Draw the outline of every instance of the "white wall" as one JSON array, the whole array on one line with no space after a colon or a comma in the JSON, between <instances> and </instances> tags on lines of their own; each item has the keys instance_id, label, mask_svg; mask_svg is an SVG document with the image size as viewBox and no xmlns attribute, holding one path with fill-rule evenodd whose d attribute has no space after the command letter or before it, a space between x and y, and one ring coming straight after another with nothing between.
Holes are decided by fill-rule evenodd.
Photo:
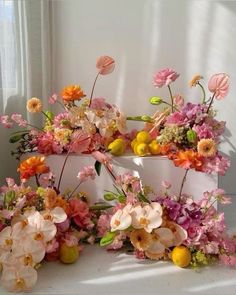
<instances>
[{"instance_id":1,"label":"white wall","mask_svg":"<svg viewBox=\"0 0 236 295\"><path fill-rule=\"evenodd\" d=\"M156 108L148 104L148 98L154 95L168 95L166 89L156 90L152 85L152 79L154 72L164 67L171 67L177 70L182 75L174 85L174 91L184 94L187 99L197 99L200 93L198 89L189 90L187 83L195 73L200 73L206 78L217 72L227 72L231 78L231 92L226 99L215 104L219 110L218 119L227 120L227 142L222 145L222 150L232 157L232 167L226 177L220 179L220 186L226 188L228 193L236 194L236 182L234 178L236 170L236 126L235 122L236 102L236 54L235 50L236 28L236 2L232 1L148 0L65 0L61 1L52 1L53 68L53 90L58 91L65 85L78 82L89 95L94 77L96 73L95 64L97 57L105 54L114 57L116 61L116 69L114 73L99 80L95 93L96 96L105 96L110 102L117 103L128 115L152 114Z\"/></svg>"}]
</instances>

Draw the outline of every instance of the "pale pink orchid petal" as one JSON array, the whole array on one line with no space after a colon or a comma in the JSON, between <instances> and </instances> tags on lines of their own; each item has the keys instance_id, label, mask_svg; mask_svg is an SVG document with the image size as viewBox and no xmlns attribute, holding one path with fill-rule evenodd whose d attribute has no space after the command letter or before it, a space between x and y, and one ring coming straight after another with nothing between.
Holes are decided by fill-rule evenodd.
<instances>
[{"instance_id":1,"label":"pale pink orchid petal","mask_svg":"<svg viewBox=\"0 0 236 295\"><path fill-rule=\"evenodd\" d=\"M105 75L109 74L113 72L115 67L115 61L112 57L106 56L100 56L97 61L96 66L99 71L99 72L101 75Z\"/></svg>"},{"instance_id":2,"label":"pale pink orchid petal","mask_svg":"<svg viewBox=\"0 0 236 295\"><path fill-rule=\"evenodd\" d=\"M158 228L154 230L155 236L156 234L159 238L159 241L167 248L172 246L173 244L173 240L174 242L175 237L171 230L167 228Z\"/></svg>"},{"instance_id":3,"label":"pale pink orchid petal","mask_svg":"<svg viewBox=\"0 0 236 295\"><path fill-rule=\"evenodd\" d=\"M112 232L118 230L124 230L128 228L131 225L132 221L131 215L126 211L124 211L121 209L119 209L112 217L110 222L111 230Z\"/></svg>"},{"instance_id":4,"label":"pale pink orchid petal","mask_svg":"<svg viewBox=\"0 0 236 295\"><path fill-rule=\"evenodd\" d=\"M2 249L6 251L10 251L12 248L13 243L12 228L11 226L8 226L4 228L0 233L0 249Z\"/></svg>"},{"instance_id":5,"label":"pale pink orchid petal","mask_svg":"<svg viewBox=\"0 0 236 295\"><path fill-rule=\"evenodd\" d=\"M50 215L52 216L52 222L55 223L60 223L64 222L67 218L67 215L63 208L59 207L56 207L50 211Z\"/></svg>"},{"instance_id":6,"label":"pale pink orchid petal","mask_svg":"<svg viewBox=\"0 0 236 295\"><path fill-rule=\"evenodd\" d=\"M160 254L164 252L165 251L165 247L161 242L157 240L153 240L153 241L147 250L147 252L149 252L153 254Z\"/></svg>"},{"instance_id":7,"label":"pale pink orchid petal","mask_svg":"<svg viewBox=\"0 0 236 295\"><path fill-rule=\"evenodd\" d=\"M33 267L27 266L23 266L19 264L20 265L16 265L13 267L3 267L3 270L1 280L1 285L7 290L11 292L21 292L30 290L33 288L37 281L37 272Z\"/></svg>"},{"instance_id":8,"label":"pale pink orchid petal","mask_svg":"<svg viewBox=\"0 0 236 295\"><path fill-rule=\"evenodd\" d=\"M218 99L222 99L228 94L229 88L229 77L227 74L223 73L218 73L220 74L216 74L211 77L208 83L208 88L210 92L215 93L215 98Z\"/></svg>"},{"instance_id":9,"label":"pale pink orchid petal","mask_svg":"<svg viewBox=\"0 0 236 295\"><path fill-rule=\"evenodd\" d=\"M57 94L53 94L49 97L48 101L50 105L54 104L54 102L55 104L58 98Z\"/></svg>"}]
</instances>

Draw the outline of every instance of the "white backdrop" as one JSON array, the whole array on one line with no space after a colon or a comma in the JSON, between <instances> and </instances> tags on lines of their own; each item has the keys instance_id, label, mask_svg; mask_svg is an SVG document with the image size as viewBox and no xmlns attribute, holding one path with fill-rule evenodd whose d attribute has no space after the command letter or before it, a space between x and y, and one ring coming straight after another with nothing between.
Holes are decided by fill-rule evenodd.
<instances>
[{"instance_id":1,"label":"white backdrop","mask_svg":"<svg viewBox=\"0 0 236 295\"><path fill-rule=\"evenodd\" d=\"M106 97L110 102L118 104L128 115L151 114L155 111L155 107L148 104L148 98L154 95L168 96L167 89L156 90L152 85L152 79L155 72L165 67L171 67L182 74L173 87L173 91L183 94L189 100L196 100L200 94L199 89L189 90L188 82L194 74L200 73L206 78L217 72L227 72L231 78L231 90L229 95L224 101L216 102L216 106L219 110L218 119L227 120L227 142L222 145L222 150L233 158L231 168L226 177L220 179L220 186L226 188L228 193L236 194L236 183L234 177L236 170L236 126L235 122L236 100L236 55L235 51L236 29L236 1L146 0L95 0L52 1L53 71L52 91L59 91L65 85L73 83L80 83L86 93L90 93L94 77L96 73L95 64L97 57L105 54L114 57L116 61L116 68L114 73L100 79L94 95Z\"/></svg>"}]
</instances>

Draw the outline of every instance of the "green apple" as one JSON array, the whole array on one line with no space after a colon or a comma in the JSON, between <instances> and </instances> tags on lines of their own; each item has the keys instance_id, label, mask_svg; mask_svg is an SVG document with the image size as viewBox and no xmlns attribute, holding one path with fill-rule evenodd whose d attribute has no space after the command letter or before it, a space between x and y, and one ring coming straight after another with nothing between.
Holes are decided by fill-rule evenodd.
<instances>
[{"instance_id":1,"label":"green apple","mask_svg":"<svg viewBox=\"0 0 236 295\"><path fill-rule=\"evenodd\" d=\"M79 250L77 245L73 246L69 246L65 243L62 243L60 247L60 253L59 258L62 263L69 264L73 263L77 261L79 257Z\"/></svg>"}]
</instances>

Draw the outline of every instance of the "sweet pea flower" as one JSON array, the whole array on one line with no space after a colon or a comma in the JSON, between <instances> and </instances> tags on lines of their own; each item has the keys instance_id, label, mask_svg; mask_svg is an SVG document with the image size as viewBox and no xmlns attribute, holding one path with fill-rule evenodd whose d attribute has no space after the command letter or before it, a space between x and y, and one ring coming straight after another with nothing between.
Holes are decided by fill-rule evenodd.
<instances>
[{"instance_id":1,"label":"sweet pea flower","mask_svg":"<svg viewBox=\"0 0 236 295\"><path fill-rule=\"evenodd\" d=\"M17 264L17 265L10 267L3 267L3 270L1 280L1 285L6 289L11 292L20 292L27 291L33 288L37 281L37 272L33 267L29 266L22 266L21 264Z\"/></svg>"},{"instance_id":2,"label":"sweet pea flower","mask_svg":"<svg viewBox=\"0 0 236 295\"><path fill-rule=\"evenodd\" d=\"M173 101L176 106L181 108L182 106L183 108L184 102L184 98L179 94L178 94L173 97Z\"/></svg>"},{"instance_id":3,"label":"sweet pea flower","mask_svg":"<svg viewBox=\"0 0 236 295\"><path fill-rule=\"evenodd\" d=\"M2 127L8 128L8 129L13 127L13 122L9 121L9 116L7 115L2 115L4 116L0 116L0 123L4 126Z\"/></svg>"},{"instance_id":4,"label":"sweet pea flower","mask_svg":"<svg viewBox=\"0 0 236 295\"><path fill-rule=\"evenodd\" d=\"M223 73L218 73L220 74L214 74L210 79L208 83L208 87L209 91L215 94L215 98L221 100L219 99L223 99L228 93L229 89L229 77L227 74Z\"/></svg>"},{"instance_id":5,"label":"sweet pea flower","mask_svg":"<svg viewBox=\"0 0 236 295\"><path fill-rule=\"evenodd\" d=\"M99 74L104 75L105 75L109 74L113 72L115 67L115 61L112 57L106 56L100 56L97 61L96 66L99 71Z\"/></svg>"},{"instance_id":6,"label":"sweet pea flower","mask_svg":"<svg viewBox=\"0 0 236 295\"><path fill-rule=\"evenodd\" d=\"M55 103L56 103L56 102L58 98L57 93L56 95L55 93L51 95L48 100L49 104L51 105Z\"/></svg>"},{"instance_id":7,"label":"sweet pea flower","mask_svg":"<svg viewBox=\"0 0 236 295\"><path fill-rule=\"evenodd\" d=\"M179 74L173 70L169 68L167 68L159 71L155 74L153 83L155 87L160 88L164 86L168 86L173 82L179 77Z\"/></svg>"},{"instance_id":8,"label":"sweet pea flower","mask_svg":"<svg viewBox=\"0 0 236 295\"><path fill-rule=\"evenodd\" d=\"M14 112L11 116L12 121L14 121L17 125L18 123L18 126L22 127L26 127L27 125L27 121L23 119L21 114L15 113Z\"/></svg>"},{"instance_id":9,"label":"sweet pea flower","mask_svg":"<svg viewBox=\"0 0 236 295\"><path fill-rule=\"evenodd\" d=\"M81 181L79 182L84 182L88 180L89 179L90 179L94 180L96 176L96 174L95 170L93 166L85 166L78 174L77 178Z\"/></svg>"}]
</instances>

